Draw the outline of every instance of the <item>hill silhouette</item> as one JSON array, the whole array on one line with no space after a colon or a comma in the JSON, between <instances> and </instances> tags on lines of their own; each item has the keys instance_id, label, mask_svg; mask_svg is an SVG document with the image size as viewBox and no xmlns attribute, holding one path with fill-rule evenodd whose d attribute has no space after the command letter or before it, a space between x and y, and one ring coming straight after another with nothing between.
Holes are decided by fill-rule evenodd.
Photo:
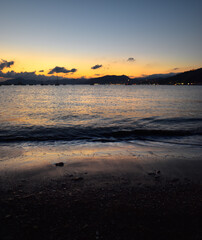
<instances>
[{"instance_id":1,"label":"hill silhouette","mask_svg":"<svg viewBox=\"0 0 202 240\"><path fill-rule=\"evenodd\" d=\"M180 84L189 85L187 84L198 85L202 85L202 68L200 68L200 69L188 71L181 73L177 74L177 75L166 78L160 79L159 78L150 80L149 81L150 84L170 84L168 85Z\"/></svg>"},{"instance_id":2,"label":"hill silhouette","mask_svg":"<svg viewBox=\"0 0 202 240\"><path fill-rule=\"evenodd\" d=\"M112 75L108 75L106 76L95 78L89 79L89 83L92 84L129 84L131 80L128 76L123 75L121 76Z\"/></svg>"},{"instance_id":3,"label":"hill silhouette","mask_svg":"<svg viewBox=\"0 0 202 240\"><path fill-rule=\"evenodd\" d=\"M44 85L66 85L71 84L75 85L82 84L92 85L99 84L118 84L129 85L136 84L134 85L147 84L170 85L182 84L185 85L202 85L202 68L199 68L199 69L188 71L181 73L176 74L172 73L166 74L155 74L148 76L140 78L136 78L132 79L125 75L118 76L116 75L108 75L100 77L87 79L86 78L76 79L65 78L61 79L53 80L42 80L44 81L36 80L30 80L22 78L18 78L10 79L0 83L0 85L39 85L37 84Z\"/></svg>"}]
</instances>

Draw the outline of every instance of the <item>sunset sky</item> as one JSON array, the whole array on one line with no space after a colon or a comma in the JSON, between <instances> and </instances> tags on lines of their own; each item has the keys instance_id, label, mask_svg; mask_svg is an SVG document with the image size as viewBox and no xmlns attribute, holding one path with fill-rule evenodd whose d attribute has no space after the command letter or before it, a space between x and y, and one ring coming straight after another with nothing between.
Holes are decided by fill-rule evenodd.
<instances>
[{"instance_id":1,"label":"sunset sky","mask_svg":"<svg viewBox=\"0 0 202 240\"><path fill-rule=\"evenodd\" d=\"M179 72L202 67L202 14L202 0L171 0L167 1L159 0L101 0L53 0L10 0L1 2L0 11L1 32L0 41L0 59L15 62L11 66L2 68L2 74L9 71L20 72L34 72L38 74L51 76L50 72L57 66L65 69L67 73L59 73L59 76L74 78L83 77L92 77L110 74L122 75L123 74L133 77L158 73Z\"/></svg>"}]
</instances>

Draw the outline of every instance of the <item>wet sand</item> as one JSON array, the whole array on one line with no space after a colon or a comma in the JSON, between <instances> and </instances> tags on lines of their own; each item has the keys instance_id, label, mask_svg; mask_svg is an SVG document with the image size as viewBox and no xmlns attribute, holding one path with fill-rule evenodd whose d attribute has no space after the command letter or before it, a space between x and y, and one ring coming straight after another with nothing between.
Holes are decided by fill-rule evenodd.
<instances>
[{"instance_id":1,"label":"wet sand","mask_svg":"<svg viewBox=\"0 0 202 240\"><path fill-rule=\"evenodd\" d=\"M4 240L9 239L60 239L89 239L125 240L140 239L189 239L200 240L202 235L202 226L201 222L202 214L202 162L199 155L193 154L190 149L178 156L174 154L172 148L165 151L161 148L142 148L122 145L96 148L87 146L75 146L72 151L64 147L53 149L23 148L15 149L14 153L9 149L3 149L1 153L3 159L0 163L0 239ZM65 164L58 167L54 164L61 161Z\"/></svg>"},{"instance_id":2,"label":"wet sand","mask_svg":"<svg viewBox=\"0 0 202 240\"><path fill-rule=\"evenodd\" d=\"M0 217L1 219L0 229L1 239L109 239L201 239L202 233L201 216L202 218L202 185L200 181L195 181L185 178L164 178L163 173L159 170L153 170L147 173L146 171L143 178L137 178L129 174L101 173L96 173L80 172L69 174L64 174L55 178L31 178L26 175L22 175L16 181L6 185L1 183Z\"/></svg>"}]
</instances>

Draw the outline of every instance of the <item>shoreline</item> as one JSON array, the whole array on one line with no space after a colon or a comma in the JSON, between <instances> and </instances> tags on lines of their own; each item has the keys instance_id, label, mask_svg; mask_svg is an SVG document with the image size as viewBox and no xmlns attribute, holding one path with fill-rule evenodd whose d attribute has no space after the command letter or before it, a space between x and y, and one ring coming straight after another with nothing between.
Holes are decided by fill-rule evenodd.
<instances>
[{"instance_id":1,"label":"shoreline","mask_svg":"<svg viewBox=\"0 0 202 240\"><path fill-rule=\"evenodd\" d=\"M14 148L1 148L1 154L3 161L0 162L0 238L4 240L39 239L56 240L71 239L69 240L92 239L114 240L171 239L186 240L190 239L199 240L202 235L201 219L202 215L202 163L198 149L173 149L172 145L167 148L160 146L126 144L86 144L71 146L46 146L40 147L26 146ZM56 166L60 162L64 163Z\"/></svg>"}]
</instances>

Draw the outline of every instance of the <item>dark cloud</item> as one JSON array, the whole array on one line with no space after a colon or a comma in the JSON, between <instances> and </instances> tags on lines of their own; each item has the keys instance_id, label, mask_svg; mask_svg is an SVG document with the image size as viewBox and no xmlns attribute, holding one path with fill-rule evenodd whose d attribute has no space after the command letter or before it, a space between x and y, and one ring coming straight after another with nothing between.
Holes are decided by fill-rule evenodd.
<instances>
[{"instance_id":1,"label":"dark cloud","mask_svg":"<svg viewBox=\"0 0 202 240\"><path fill-rule=\"evenodd\" d=\"M136 60L132 57L130 57L126 60L129 62L134 62Z\"/></svg>"},{"instance_id":2,"label":"dark cloud","mask_svg":"<svg viewBox=\"0 0 202 240\"><path fill-rule=\"evenodd\" d=\"M3 70L5 68L10 68L10 66L14 64L14 61L10 61L10 62L7 61L2 59L0 63L0 70Z\"/></svg>"},{"instance_id":3,"label":"dark cloud","mask_svg":"<svg viewBox=\"0 0 202 240\"><path fill-rule=\"evenodd\" d=\"M78 70L74 68L70 70L65 69L67 68L61 67L56 66L56 67L51 70L50 70L48 74L61 73L73 73L77 71Z\"/></svg>"},{"instance_id":4,"label":"dark cloud","mask_svg":"<svg viewBox=\"0 0 202 240\"><path fill-rule=\"evenodd\" d=\"M14 71L9 71L6 73L2 73L4 72L0 71L0 77L7 78L11 78L9 79L16 78L23 78L29 80L42 80L40 81L47 80L54 80L57 78L54 76L50 76L40 75L42 74L37 75L35 71L33 72L22 72L18 73ZM61 76L60 78L62 79Z\"/></svg>"},{"instance_id":5,"label":"dark cloud","mask_svg":"<svg viewBox=\"0 0 202 240\"><path fill-rule=\"evenodd\" d=\"M44 72L44 70L40 70L39 72Z\"/></svg>"},{"instance_id":6,"label":"dark cloud","mask_svg":"<svg viewBox=\"0 0 202 240\"><path fill-rule=\"evenodd\" d=\"M96 65L90 68L94 70L97 69L98 69L102 67L102 65L97 65L99 64Z\"/></svg>"},{"instance_id":7,"label":"dark cloud","mask_svg":"<svg viewBox=\"0 0 202 240\"><path fill-rule=\"evenodd\" d=\"M20 77L25 78L25 77L29 79L31 78L32 79L36 77L37 75L36 76L35 72L23 72L17 73L14 71L9 71L6 73L2 73L4 72L0 71L0 77L9 78L15 78Z\"/></svg>"},{"instance_id":8,"label":"dark cloud","mask_svg":"<svg viewBox=\"0 0 202 240\"><path fill-rule=\"evenodd\" d=\"M174 68L171 70L175 70L173 71L178 70L179 70L179 68Z\"/></svg>"}]
</instances>

